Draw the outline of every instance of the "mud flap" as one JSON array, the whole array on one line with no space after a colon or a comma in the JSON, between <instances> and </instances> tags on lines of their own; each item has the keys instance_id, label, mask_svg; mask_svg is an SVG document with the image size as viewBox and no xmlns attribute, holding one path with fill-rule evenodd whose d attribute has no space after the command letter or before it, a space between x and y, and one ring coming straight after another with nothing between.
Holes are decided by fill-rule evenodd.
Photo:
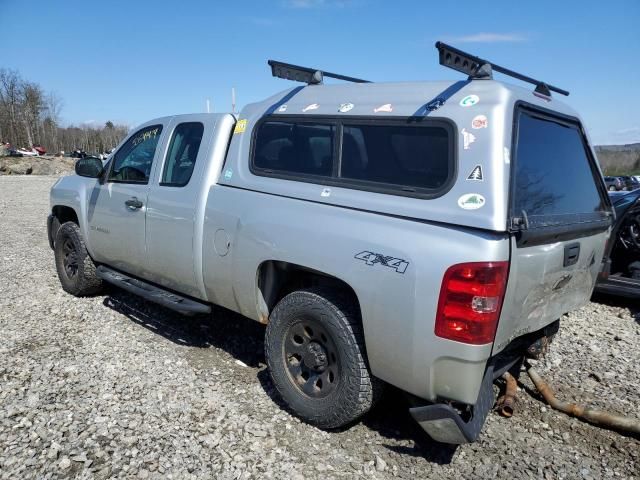
<instances>
[{"instance_id":1,"label":"mud flap","mask_svg":"<svg viewBox=\"0 0 640 480\"><path fill-rule=\"evenodd\" d=\"M494 403L493 383L494 377L493 366L489 365L485 373L476 402L472 409L472 417L466 422L455 409L447 404L437 404L419 407L411 408L410 412L413 417L427 433L430 437L439 442L454 444L470 443L477 439L481 431L487 416Z\"/></svg>"}]
</instances>

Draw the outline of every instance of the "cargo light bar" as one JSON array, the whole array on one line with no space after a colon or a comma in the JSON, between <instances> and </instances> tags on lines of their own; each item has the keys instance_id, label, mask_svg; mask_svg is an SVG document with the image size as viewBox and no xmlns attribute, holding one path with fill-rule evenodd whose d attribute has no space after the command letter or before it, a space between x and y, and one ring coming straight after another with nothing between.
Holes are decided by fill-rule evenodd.
<instances>
[{"instance_id":1,"label":"cargo light bar","mask_svg":"<svg viewBox=\"0 0 640 480\"><path fill-rule=\"evenodd\" d=\"M568 96L569 92L541 81L537 80L473 55L441 42L436 42L435 46L439 52L439 61L441 65L448 67L468 75L470 79L492 79L492 72L495 71L512 77L525 82L530 83L536 86L535 92L543 95L550 96L552 91Z\"/></svg>"},{"instance_id":2,"label":"cargo light bar","mask_svg":"<svg viewBox=\"0 0 640 480\"><path fill-rule=\"evenodd\" d=\"M370 81L343 75L312 68L295 65L273 60L268 60L268 63L271 67L273 76L284 79L302 82L311 85L322 83L324 77L358 83L371 83Z\"/></svg>"}]
</instances>

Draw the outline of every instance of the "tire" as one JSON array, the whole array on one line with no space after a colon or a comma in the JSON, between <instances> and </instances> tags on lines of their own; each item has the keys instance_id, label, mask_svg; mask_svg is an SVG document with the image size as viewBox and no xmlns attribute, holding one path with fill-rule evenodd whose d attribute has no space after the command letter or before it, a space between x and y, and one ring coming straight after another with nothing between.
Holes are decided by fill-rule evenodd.
<instances>
[{"instance_id":1,"label":"tire","mask_svg":"<svg viewBox=\"0 0 640 480\"><path fill-rule=\"evenodd\" d=\"M59 228L55 238L54 247L56 270L62 287L66 292L78 297L90 295L100 292L104 282L96 275L96 267L88 253L78 225L73 222L66 222Z\"/></svg>"},{"instance_id":2,"label":"tire","mask_svg":"<svg viewBox=\"0 0 640 480\"><path fill-rule=\"evenodd\" d=\"M52 220L51 227L51 235L53 248L55 248L55 241L57 233L61 225L59 220L58 218L54 216Z\"/></svg>"},{"instance_id":3,"label":"tire","mask_svg":"<svg viewBox=\"0 0 640 480\"><path fill-rule=\"evenodd\" d=\"M309 423L325 429L339 428L351 423L368 412L382 394L383 382L372 376L367 362L360 317L352 302L331 290L310 289L293 292L282 299L273 310L266 330L265 347L265 357L274 384L278 392L294 413Z\"/></svg>"},{"instance_id":4,"label":"tire","mask_svg":"<svg viewBox=\"0 0 640 480\"><path fill-rule=\"evenodd\" d=\"M616 191L616 187L612 185L612 186L609 187L609 191Z\"/></svg>"}]
</instances>

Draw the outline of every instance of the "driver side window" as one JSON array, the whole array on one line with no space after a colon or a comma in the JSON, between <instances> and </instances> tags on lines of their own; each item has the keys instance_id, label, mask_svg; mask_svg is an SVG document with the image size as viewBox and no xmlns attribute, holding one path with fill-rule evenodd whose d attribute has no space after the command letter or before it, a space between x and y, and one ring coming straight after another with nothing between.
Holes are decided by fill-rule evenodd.
<instances>
[{"instance_id":1,"label":"driver side window","mask_svg":"<svg viewBox=\"0 0 640 480\"><path fill-rule=\"evenodd\" d=\"M135 134L115 153L111 161L112 167L109 174L108 181L112 182L148 184L153 160L162 129L162 125L155 125L146 127Z\"/></svg>"}]
</instances>

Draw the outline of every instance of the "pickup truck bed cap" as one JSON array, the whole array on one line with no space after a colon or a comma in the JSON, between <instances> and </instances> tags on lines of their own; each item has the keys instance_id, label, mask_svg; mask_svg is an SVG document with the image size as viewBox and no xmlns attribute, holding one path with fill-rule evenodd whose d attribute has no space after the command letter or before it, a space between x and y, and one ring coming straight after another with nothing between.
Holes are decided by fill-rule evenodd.
<instances>
[{"instance_id":1,"label":"pickup truck bed cap","mask_svg":"<svg viewBox=\"0 0 640 480\"><path fill-rule=\"evenodd\" d=\"M286 104L285 114L327 115L347 115L368 116L375 115L447 117L456 120L459 113L463 110L486 114L488 109L498 106L508 106L519 100L524 101L571 116L577 116L576 112L554 96L544 98L529 89L494 80L462 80L460 81L348 83L301 86L292 88L246 107L251 109L262 108L265 113L278 113L277 109ZM460 107L460 101L467 96L472 94L480 96L478 102L470 107ZM431 112L427 109L427 104L441 98L444 102L440 108ZM339 106L346 103L353 103L353 109L343 113L338 111ZM319 108L303 111L307 106L317 104ZM391 111L378 109L388 103L391 107Z\"/></svg>"},{"instance_id":2,"label":"pickup truck bed cap","mask_svg":"<svg viewBox=\"0 0 640 480\"><path fill-rule=\"evenodd\" d=\"M267 193L418 220L446 223L461 227L469 227L500 232L507 231L509 178L510 174L510 151L512 147L512 116L517 101L577 118L576 112L555 98L541 97L531 90L492 80L449 82L357 83L300 86L283 91L260 102L247 105L237 117L246 121L246 132L231 145L224 174L219 180L220 184ZM426 199L356 190L332 185L330 195L320 196L325 185L276 179L254 175L249 170L247 155L251 150L252 128L267 115L285 118L290 115L311 116L321 115L377 118L404 117L420 117L446 120L452 124L455 137L455 175L451 187L435 198ZM487 201L481 208L469 210L459 207L459 199L470 194L479 194ZM482 166L484 180L475 182L465 180L478 165ZM487 128L472 129L472 120L479 115L487 116ZM426 104L438 98L444 99L442 105L434 111L428 111ZM474 142L464 149L464 132L474 134ZM470 106L461 106L461 100L474 95L476 102ZM342 104L353 104L345 108L339 109Z\"/></svg>"}]
</instances>

